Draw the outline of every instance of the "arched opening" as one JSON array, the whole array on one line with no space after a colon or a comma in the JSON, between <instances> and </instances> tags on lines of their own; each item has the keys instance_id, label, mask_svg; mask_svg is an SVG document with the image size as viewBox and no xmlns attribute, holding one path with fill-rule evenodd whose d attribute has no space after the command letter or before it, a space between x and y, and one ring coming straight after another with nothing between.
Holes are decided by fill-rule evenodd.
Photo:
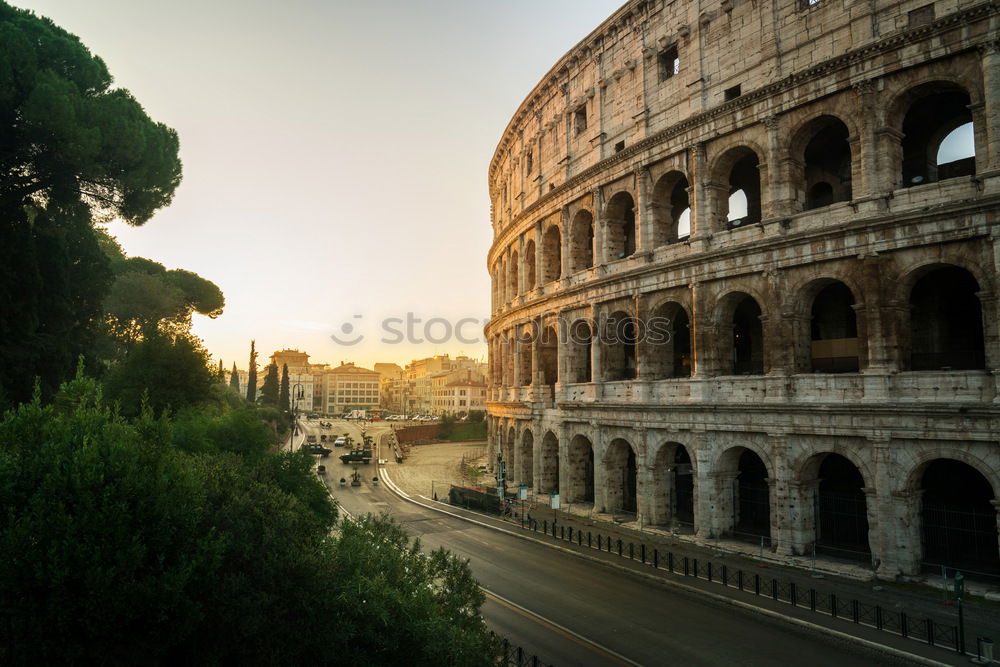
<instances>
[{"instance_id":1,"label":"arched opening","mask_svg":"<svg viewBox=\"0 0 1000 667\"><path fill-rule=\"evenodd\" d=\"M735 497L733 523L737 535L770 538L770 503L768 477L766 466L760 457L750 449L744 449L739 458L737 469L738 473L734 490Z\"/></svg>"},{"instance_id":2,"label":"arched opening","mask_svg":"<svg viewBox=\"0 0 1000 667\"><path fill-rule=\"evenodd\" d=\"M552 226L545 233L542 240L543 254L543 270L542 283L545 284L558 280L561 276L561 235L558 227Z\"/></svg>"},{"instance_id":3,"label":"arched opening","mask_svg":"<svg viewBox=\"0 0 1000 667\"><path fill-rule=\"evenodd\" d=\"M928 370L964 370L985 368L985 352L982 309L977 293L979 289L978 281L967 271L959 267L947 266L932 270L915 283L910 295L910 369L915 371Z\"/></svg>"},{"instance_id":4,"label":"arched opening","mask_svg":"<svg viewBox=\"0 0 1000 667\"><path fill-rule=\"evenodd\" d=\"M570 246L570 271L574 273L584 270L593 266L594 262L594 232L593 217L589 211L581 210L574 217L571 225Z\"/></svg>"},{"instance_id":5,"label":"arched opening","mask_svg":"<svg viewBox=\"0 0 1000 667\"><path fill-rule=\"evenodd\" d=\"M508 265L506 258L505 257L500 266L499 283L499 292L500 300L502 303L506 303L510 300Z\"/></svg>"},{"instance_id":6,"label":"arched opening","mask_svg":"<svg viewBox=\"0 0 1000 667\"><path fill-rule=\"evenodd\" d=\"M626 192L619 192L611 198L606 209L605 224L605 256L608 262L634 255L636 248L636 224L635 205L632 196Z\"/></svg>"},{"instance_id":7,"label":"arched opening","mask_svg":"<svg viewBox=\"0 0 1000 667\"><path fill-rule=\"evenodd\" d=\"M611 512L620 511L632 513L637 512L637 466L635 453L631 445L623 439L615 439L610 443L606 459L606 476L607 510Z\"/></svg>"},{"instance_id":8,"label":"arched opening","mask_svg":"<svg viewBox=\"0 0 1000 667\"><path fill-rule=\"evenodd\" d=\"M868 561L870 557L868 513L863 478L857 467L846 458L838 454L829 453L823 456L818 471L819 482L816 501L816 551L837 557L857 559Z\"/></svg>"},{"instance_id":9,"label":"arched opening","mask_svg":"<svg viewBox=\"0 0 1000 667\"><path fill-rule=\"evenodd\" d=\"M643 377L655 378L691 377L691 338L688 314L684 308L676 302L667 302L653 310L646 326L646 334L643 339L643 352L644 356Z\"/></svg>"},{"instance_id":10,"label":"arched opening","mask_svg":"<svg viewBox=\"0 0 1000 667\"><path fill-rule=\"evenodd\" d=\"M519 480L521 484L531 487L533 484L533 435L530 430L525 430L522 435L519 454L518 467Z\"/></svg>"},{"instance_id":11,"label":"arched opening","mask_svg":"<svg viewBox=\"0 0 1000 667\"><path fill-rule=\"evenodd\" d=\"M761 309L755 300L748 295L739 302L734 311L732 323L732 372L736 375L759 375L764 373L763 347L763 331L761 319Z\"/></svg>"},{"instance_id":12,"label":"arched opening","mask_svg":"<svg viewBox=\"0 0 1000 667\"><path fill-rule=\"evenodd\" d=\"M605 373L605 379L609 381L631 380L636 378L637 372L637 361L636 357L638 334L635 319L625 311L616 311L606 319L603 338L604 343L606 364Z\"/></svg>"},{"instance_id":13,"label":"arched opening","mask_svg":"<svg viewBox=\"0 0 1000 667\"><path fill-rule=\"evenodd\" d=\"M534 337L531 330L525 328L521 333L518 340L517 350L518 364L518 376L517 381L520 386L527 386L533 383L533 368L532 349L534 342Z\"/></svg>"},{"instance_id":14,"label":"arched opening","mask_svg":"<svg viewBox=\"0 0 1000 667\"><path fill-rule=\"evenodd\" d=\"M748 148L737 149L739 157L735 161L728 174L728 180L729 190L727 203L724 210L730 227L738 227L742 225L757 223L761 220L761 189L758 156Z\"/></svg>"},{"instance_id":15,"label":"arched opening","mask_svg":"<svg viewBox=\"0 0 1000 667\"><path fill-rule=\"evenodd\" d=\"M558 337L555 328L551 326L543 328L539 351L543 385L548 388L548 399L554 399L554 386L558 381L559 377L558 362Z\"/></svg>"},{"instance_id":16,"label":"arched opening","mask_svg":"<svg viewBox=\"0 0 1000 667\"><path fill-rule=\"evenodd\" d=\"M536 288L536 250L534 240L529 240L524 247L524 291L529 292Z\"/></svg>"},{"instance_id":17,"label":"arched opening","mask_svg":"<svg viewBox=\"0 0 1000 667\"><path fill-rule=\"evenodd\" d=\"M674 508L674 517L677 522L694 527L694 473L691 459L687 450L683 445L678 445L675 450L673 464L674 483L673 487L674 495L672 504Z\"/></svg>"},{"instance_id":18,"label":"arched opening","mask_svg":"<svg viewBox=\"0 0 1000 667\"><path fill-rule=\"evenodd\" d=\"M653 242L655 246L673 243L686 238L690 235L690 217L689 184L684 174L678 171L671 171L660 178L654 187L652 208L654 221Z\"/></svg>"},{"instance_id":19,"label":"arched opening","mask_svg":"<svg viewBox=\"0 0 1000 667\"><path fill-rule=\"evenodd\" d=\"M823 116L810 123L805 132L813 134L805 147L803 157L804 166L803 177L803 187L805 191L804 209L809 210L828 205L835 202L848 201L852 198L852 170L850 146L848 142L849 132L847 126L837 118L830 116Z\"/></svg>"},{"instance_id":20,"label":"arched opening","mask_svg":"<svg viewBox=\"0 0 1000 667\"><path fill-rule=\"evenodd\" d=\"M506 432L506 436L503 440L501 449L502 463L504 467L504 475L505 483L512 479L514 472L513 468L514 462L514 453L516 438L516 433L514 427L509 427Z\"/></svg>"},{"instance_id":21,"label":"arched opening","mask_svg":"<svg viewBox=\"0 0 1000 667\"><path fill-rule=\"evenodd\" d=\"M577 383L588 383L593 381L592 372L592 350L593 332L589 322L582 320L577 320L570 326L568 339L569 353L568 357L570 382Z\"/></svg>"},{"instance_id":22,"label":"arched opening","mask_svg":"<svg viewBox=\"0 0 1000 667\"><path fill-rule=\"evenodd\" d=\"M518 282L519 260L517 251L511 251L510 260L508 268L508 298L512 299L519 294Z\"/></svg>"},{"instance_id":23,"label":"arched opening","mask_svg":"<svg viewBox=\"0 0 1000 667\"><path fill-rule=\"evenodd\" d=\"M543 493L559 492L559 444L558 439L550 430L544 434L540 450L540 478L539 491Z\"/></svg>"},{"instance_id":24,"label":"arched opening","mask_svg":"<svg viewBox=\"0 0 1000 667\"><path fill-rule=\"evenodd\" d=\"M585 437L581 435L573 436L570 444L569 457L570 484L568 502L594 503L594 453L592 443Z\"/></svg>"},{"instance_id":25,"label":"arched opening","mask_svg":"<svg viewBox=\"0 0 1000 667\"><path fill-rule=\"evenodd\" d=\"M811 369L815 372L833 373L854 372L859 371L859 359L856 314L853 307L855 301L851 290L842 282L833 282L822 289L814 299L811 312Z\"/></svg>"},{"instance_id":26,"label":"arched opening","mask_svg":"<svg viewBox=\"0 0 1000 667\"><path fill-rule=\"evenodd\" d=\"M936 157L938 168L938 175L941 180L954 176L965 175L963 171L969 174L974 173L975 155L974 127L972 122L968 122L951 131L940 144Z\"/></svg>"},{"instance_id":27,"label":"arched opening","mask_svg":"<svg viewBox=\"0 0 1000 667\"><path fill-rule=\"evenodd\" d=\"M1000 554L998 550L997 513L991 502L995 499L994 489L984 475L968 464L952 459L937 459L928 464L922 475L921 486L923 490L921 510L924 565L937 572L941 565L961 569L966 574L980 572L994 575L1000 572Z\"/></svg>"},{"instance_id":28,"label":"arched opening","mask_svg":"<svg viewBox=\"0 0 1000 667\"><path fill-rule=\"evenodd\" d=\"M927 93L911 104L904 118L902 127L903 137L901 142L903 188L955 177L975 174L975 150L973 142L971 156L967 141L963 149L952 152L954 145L950 141L948 154L942 155L940 150L945 139L958 128L972 123L972 115L969 108L971 101L967 92L951 84L935 83L926 86L921 90ZM938 161L942 157L950 161L942 163ZM966 131L966 136L972 135L970 131Z\"/></svg>"}]
</instances>

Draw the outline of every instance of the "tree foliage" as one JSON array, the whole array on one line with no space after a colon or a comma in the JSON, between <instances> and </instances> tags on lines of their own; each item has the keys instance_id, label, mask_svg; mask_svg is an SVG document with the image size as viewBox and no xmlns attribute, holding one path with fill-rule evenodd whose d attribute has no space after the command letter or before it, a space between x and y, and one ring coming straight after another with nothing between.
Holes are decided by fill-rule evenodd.
<instances>
[{"instance_id":1,"label":"tree foliage","mask_svg":"<svg viewBox=\"0 0 1000 667\"><path fill-rule=\"evenodd\" d=\"M44 207L83 202L94 216L118 217L132 224L142 224L158 209L169 204L182 176L177 135L172 129L152 121L127 90L111 88L113 79L103 61L90 53L78 38L43 18L0 1L0 171L6 175L0 183L0 208L10 212L31 203Z\"/></svg>"},{"instance_id":2,"label":"tree foliage","mask_svg":"<svg viewBox=\"0 0 1000 667\"><path fill-rule=\"evenodd\" d=\"M123 415L136 416L141 412L144 400L153 413L159 414L166 409L179 410L189 406L211 403L217 395L214 391L215 384L207 353L196 340L189 336L173 336L163 333L156 333L140 341L131 348L125 358L111 368L104 379L105 392L110 399L118 402Z\"/></svg>"},{"instance_id":3,"label":"tree foliage","mask_svg":"<svg viewBox=\"0 0 1000 667\"><path fill-rule=\"evenodd\" d=\"M287 364L283 364L282 369L281 379L279 392L278 407L282 412L289 412L290 408L290 402L289 373Z\"/></svg>"},{"instance_id":4,"label":"tree foliage","mask_svg":"<svg viewBox=\"0 0 1000 667\"><path fill-rule=\"evenodd\" d=\"M129 422L103 405L97 383L78 376L49 407L36 400L6 414L0 424L0 567L0 663L15 665L93 663L132 664L328 664L491 665L488 636L478 612L483 599L466 562L441 551L427 555L385 516L337 524L337 510L312 470L313 458L303 452L268 454L265 429L250 407L215 416L205 412L155 417L148 410Z\"/></svg>"},{"instance_id":5,"label":"tree foliage","mask_svg":"<svg viewBox=\"0 0 1000 667\"><path fill-rule=\"evenodd\" d=\"M234 361L234 363L230 375L229 386L233 389L238 393L239 391L239 377L238 370Z\"/></svg>"},{"instance_id":6,"label":"tree foliage","mask_svg":"<svg viewBox=\"0 0 1000 667\"><path fill-rule=\"evenodd\" d=\"M264 381L261 387L260 396L262 404L272 407L278 407L280 388L277 367L273 362L266 367L266 373Z\"/></svg>"},{"instance_id":7,"label":"tree foliage","mask_svg":"<svg viewBox=\"0 0 1000 667\"><path fill-rule=\"evenodd\" d=\"M78 354L90 352L103 321L102 301L112 279L107 261L93 227L94 220L118 217L132 224L141 224L170 201L182 175L175 132L151 120L127 91L111 88L112 79L104 63L88 51L75 36L28 11L17 9L0 0L0 313L0 341L0 390L12 403L29 399L37 376L44 395L51 395L62 381L71 376Z\"/></svg>"},{"instance_id":8,"label":"tree foliage","mask_svg":"<svg viewBox=\"0 0 1000 667\"><path fill-rule=\"evenodd\" d=\"M256 403L257 376L257 353L255 347L255 341L252 339L248 368L248 376L246 394L246 400L251 403Z\"/></svg>"}]
</instances>

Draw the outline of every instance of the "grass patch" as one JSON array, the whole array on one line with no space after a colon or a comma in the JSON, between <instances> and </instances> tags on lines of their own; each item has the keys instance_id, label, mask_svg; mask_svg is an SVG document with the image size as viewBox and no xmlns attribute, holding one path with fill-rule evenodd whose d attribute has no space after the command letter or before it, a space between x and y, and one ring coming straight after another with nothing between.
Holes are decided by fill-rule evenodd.
<instances>
[{"instance_id":1,"label":"grass patch","mask_svg":"<svg viewBox=\"0 0 1000 667\"><path fill-rule=\"evenodd\" d=\"M487 435L486 422L480 422L476 423L454 423L449 430L442 426L442 432L438 436L440 440L448 441L465 440L485 440Z\"/></svg>"}]
</instances>

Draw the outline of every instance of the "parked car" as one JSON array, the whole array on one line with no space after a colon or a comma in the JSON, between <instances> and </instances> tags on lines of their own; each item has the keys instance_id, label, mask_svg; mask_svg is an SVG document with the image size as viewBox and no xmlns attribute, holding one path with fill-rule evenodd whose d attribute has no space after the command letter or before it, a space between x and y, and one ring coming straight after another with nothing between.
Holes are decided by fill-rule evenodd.
<instances>
[{"instance_id":1,"label":"parked car","mask_svg":"<svg viewBox=\"0 0 1000 667\"><path fill-rule=\"evenodd\" d=\"M342 447L347 445L346 440L344 437L338 437L334 442L334 446L338 447Z\"/></svg>"},{"instance_id":2,"label":"parked car","mask_svg":"<svg viewBox=\"0 0 1000 667\"><path fill-rule=\"evenodd\" d=\"M334 451L319 444L307 443L301 448L311 454L319 455L324 458Z\"/></svg>"}]
</instances>

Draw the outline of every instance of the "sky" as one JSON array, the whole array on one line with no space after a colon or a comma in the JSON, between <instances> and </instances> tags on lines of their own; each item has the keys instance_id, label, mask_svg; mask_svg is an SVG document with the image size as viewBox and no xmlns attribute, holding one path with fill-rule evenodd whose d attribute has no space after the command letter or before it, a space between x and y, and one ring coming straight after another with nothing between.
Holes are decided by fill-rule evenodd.
<instances>
[{"instance_id":1,"label":"sky","mask_svg":"<svg viewBox=\"0 0 1000 667\"><path fill-rule=\"evenodd\" d=\"M48 18L74 35L106 62L118 86L130 90L154 120L178 130L185 175L172 203L140 228L113 222L109 227L128 255L147 257L172 268L189 269L218 284L226 296L226 311L214 321L196 314L193 330L216 360L246 369L251 338L263 358L284 347L304 350L318 363L350 361L370 368L376 361L400 363L444 352L486 358L482 327L489 315L490 288L485 259L491 240L487 169L501 134L521 102L558 59L622 5L625 0L362 0L171 0L7 0Z\"/></svg>"}]
</instances>

